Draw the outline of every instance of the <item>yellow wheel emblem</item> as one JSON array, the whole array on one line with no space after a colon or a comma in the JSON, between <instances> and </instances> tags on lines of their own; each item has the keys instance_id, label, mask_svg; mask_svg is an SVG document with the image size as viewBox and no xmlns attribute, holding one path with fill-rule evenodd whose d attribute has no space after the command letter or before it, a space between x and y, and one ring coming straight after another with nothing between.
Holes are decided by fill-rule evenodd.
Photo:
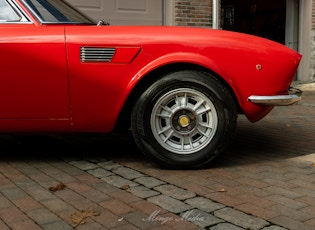
<instances>
[{"instance_id":1,"label":"yellow wheel emblem","mask_svg":"<svg viewBox=\"0 0 315 230\"><path fill-rule=\"evenodd\" d=\"M179 119L179 123L181 127L187 127L190 123L190 119L186 116L181 116Z\"/></svg>"}]
</instances>

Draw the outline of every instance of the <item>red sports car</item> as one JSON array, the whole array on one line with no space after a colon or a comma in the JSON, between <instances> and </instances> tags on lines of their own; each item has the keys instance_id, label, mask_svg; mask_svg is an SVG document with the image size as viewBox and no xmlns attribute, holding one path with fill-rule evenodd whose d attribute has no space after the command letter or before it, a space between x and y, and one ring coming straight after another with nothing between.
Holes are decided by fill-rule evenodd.
<instances>
[{"instance_id":1,"label":"red sports car","mask_svg":"<svg viewBox=\"0 0 315 230\"><path fill-rule=\"evenodd\" d=\"M62 0L0 0L0 64L1 68L0 85L0 131L8 133L27 132L50 132L63 133L68 132L109 133L124 129L130 129L137 145L144 154L164 166L171 168L197 168L209 165L218 155L222 153L232 138L237 124L237 114L244 114L250 122L257 122L270 112L275 105L294 105L301 99L301 92L290 87L302 56L297 52L283 45L267 39L239 33L207 28L199 28L160 26L114 26L102 21L94 21Z\"/></svg>"}]
</instances>

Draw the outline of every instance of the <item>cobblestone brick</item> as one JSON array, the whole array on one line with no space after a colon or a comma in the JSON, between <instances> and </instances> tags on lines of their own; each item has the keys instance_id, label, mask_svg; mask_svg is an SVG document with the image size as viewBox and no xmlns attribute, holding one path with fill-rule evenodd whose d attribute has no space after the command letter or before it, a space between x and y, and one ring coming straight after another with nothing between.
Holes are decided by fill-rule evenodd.
<instances>
[{"instance_id":1,"label":"cobblestone brick","mask_svg":"<svg viewBox=\"0 0 315 230\"><path fill-rule=\"evenodd\" d=\"M115 214L117 215L121 215L127 213L135 211L135 209L121 201L116 199L112 199L100 203L101 206L109 210Z\"/></svg>"},{"instance_id":2,"label":"cobblestone brick","mask_svg":"<svg viewBox=\"0 0 315 230\"><path fill-rule=\"evenodd\" d=\"M72 226L68 224L63 221L54 221L56 222L47 223L42 225L45 230L57 230L55 229L62 230L73 230L73 227Z\"/></svg>"},{"instance_id":3,"label":"cobblestone brick","mask_svg":"<svg viewBox=\"0 0 315 230\"><path fill-rule=\"evenodd\" d=\"M219 224L209 228L209 230L244 230L244 229L237 226L233 225L229 223L221 223Z\"/></svg>"},{"instance_id":4,"label":"cobblestone brick","mask_svg":"<svg viewBox=\"0 0 315 230\"><path fill-rule=\"evenodd\" d=\"M149 229L155 227L160 226L160 222L157 220L148 218L147 216L142 213L136 211L134 212L128 213L124 215L123 214L123 218L127 220L130 223L136 226L141 229Z\"/></svg>"},{"instance_id":5,"label":"cobblestone brick","mask_svg":"<svg viewBox=\"0 0 315 230\"><path fill-rule=\"evenodd\" d=\"M35 230L42 230L43 228L33 221L28 219L29 220L16 221L12 223L10 223L10 229L20 230L24 230L28 229ZM0 229L3 230L9 230L9 228L7 228L3 226L0 223Z\"/></svg>"},{"instance_id":6,"label":"cobblestone brick","mask_svg":"<svg viewBox=\"0 0 315 230\"><path fill-rule=\"evenodd\" d=\"M248 229L258 230L269 225L269 222L266 221L260 218L255 217L230 208L224 208L214 212L215 216L238 226Z\"/></svg>"},{"instance_id":7,"label":"cobblestone brick","mask_svg":"<svg viewBox=\"0 0 315 230\"><path fill-rule=\"evenodd\" d=\"M192 209L194 210L190 210L183 213L181 215L182 218L195 224L200 227L204 228L208 226L212 226L218 224L218 223L222 223L225 221L221 219L216 217L213 215L203 211L196 209Z\"/></svg>"},{"instance_id":8,"label":"cobblestone brick","mask_svg":"<svg viewBox=\"0 0 315 230\"><path fill-rule=\"evenodd\" d=\"M267 188L264 189L266 190L273 193L278 194L285 197L292 199L295 199L299 197L302 197L303 195L292 191L288 189L277 187L279 186L271 186Z\"/></svg>"},{"instance_id":9,"label":"cobblestone brick","mask_svg":"<svg viewBox=\"0 0 315 230\"><path fill-rule=\"evenodd\" d=\"M64 201L63 201L59 199L50 199L52 200L43 201L42 204L47 208L53 212L56 213L65 211L69 209L70 208L69 204Z\"/></svg>"},{"instance_id":10,"label":"cobblestone brick","mask_svg":"<svg viewBox=\"0 0 315 230\"><path fill-rule=\"evenodd\" d=\"M3 209L11 207L15 206L10 202L12 201L10 201L5 197L1 194L0 195L0 210Z\"/></svg>"},{"instance_id":11,"label":"cobblestone brick","mask_svg":"<svg viewBox=\"0 0 315 230\"><path fill-rule=\"evenodd\" d=\"M121 187L125 186L131 187L138 186L138 184L130 180L124 178L120 176L112 175L114 176L109 176L101 179L104 180L106 182L119 188L123 188Z\"/></svg>"},{"instance_id":12,"label":"cobblestone brick","mask_svg":"<svg viewBox=\"0 0 315 230\"><path fill-rule=\"evenodd\" d=\"M50 200L55 198L54 194L52 192L48 191L48 187L47 190L43 188L35 188L37 189L28 190L27 193L36 200L40 202L43 201Z\"/></svg>"},{"instance_id":13,"label":"cobblestone brick","mask_svg":"<svg viewBox=\"0 0 315 230\"><path fill-rule=\"evenodd\" d=\"M117 174L127 179L128 179L132 180L136 178L142 177L145 175L135 170L125 167L116 167L118 168L112 169L113 173Z\"/></svg>"},{"instance_id":14,"label":"cobblestone brick","mask_svg":"<svg viewBox=\"0 0 315 230\"><path fill-rule=\"evenodd\" d=\"M111 161L108 161L104 162L98 163L98 167L99 166L105 169L106 170L110 170L108 171L113 170L117 168L122 166L121 165L121 164L116 163L118 162Z\"/></svg>"},{"instance_id":15,"label":"cobblestone brick","mask_svg":"<svg viewBox=\"0 0 315 230\"><path fill-rule=\"evenodd\" d=\"M169 185L169 184L167 185L161 185L154 188L156 190L167 196L169 196L179 200L183 200L195 197L196 195L195 193L181 188L177 187L173 185Z\"/></svg>"},{"instance_id":16,"label":"cobblestone brick","mask_svg":"<svg viewBox=\"0 0 315 230\"><path fill-rule=\"evenodd\" d=\"M0 219L5 220L7 221L5 222L9 225L14 222L27 220L28 218L25 213L18 209L19 208L13 207L7 207L9 208L1 209L0 212Z\"/></svg>"},{"instance_id":17,"label":"cobblestone brick","mask_svg":"<svg viewBox=\"0 0 315 230\"><path fill-rule=\"evenodd\" d=\"M262 229L263 230L286 230L288 229L278 226L276 226L272 225L274 226L269 226Z\"/></svg>"},{"instance_id":18,"label":"cobblestone brick","mask_svg":"<svg viewBox=\"0 0 315 230\"><path fill-rule=\"evenodd\" d=\"M95 169L86 171L89 173L94 176L98 178L103 178L109 176L114 175L113 173L109 171L102 168L97 168Z\"/></svg>"},{"instance_id":19,"label":"cobblestone brick","mask_svg":"<svg viewBox=\"0 0 315 230\"><path fill-rule=\"evenodd\" d=\"M12 201L20 210L24 212L29 211L35 209L41 208L42 206L42 204L41 203L37 201L33 198L29 196L19 199L16 199ZM1 204L1 200L0 198L0 202Z\"/></svg>"},{"instance_id":20,"label":"cobblestone brick","mask_svg":"<svg viewBox=\"0 0 315 230\"><path fill-rule=\"evenodd\" d=\"M166 183L166 182L159 180L153 177L145 176L137 178L134 181L138 183L143 185L148 188L152 188Z\"/></svg>"},{"instance_id":21,"label":"cobblestone brick","mask_svg":"<svg viewBox=\"0 0 315 230\"><path fill-rule=\"evenodd\" d=\"M159 192L146 188L148 187L140 186L134 186L136 187L131 187L129 190L131 193L141 198L146 198L158 195L160 194Z\"/></svg>"},{"instance_id":22,"label":"cobblestone brick","mask_svg":"<svg viewBox=\"0 0 315 230\"><path fill-rule=\"evenodd\" d=\"M290 199L286 197L282 196L276 194L268 197L266 198L268 199L275 202L279 204L281 204L288 207L296 209L300 209L305 207L308 206L308 205L302 202L295 200Z\"/></svg>"},{"instance_id":23,"label":"cobblestone brick","mask_svg":"<svg viewBox=\"0 0 315 230\"><path fill-rule=\"evenodd\" d=\"M84 161L70 161L72 162L68 162L72 165L82 170L89 170L96 169L98 166L95 164L90 162Z\"/></svg>"},{"instance_id":24,"label":"cobblestone brick","mask_svg":"<svg viewBox=\"0 0 315 230\"><path fill-rule=\"evenodd\" d=\"M264 208L259 206L255 203L244 203L246 204L242 204L235 207L236 209L241 211L252 215L263 219L268 220L272 218L276 217L280 215L278 211L274 210L273 207L268 208Z\"/></svg>"},{"instance_id":25,"label":"cobblestone brick","mask_svg":"<svg viewBox=\"0 0 315 230\"><path fill-rule=\"evenodd\" d=\"M216 202L214 202L210 200L203 197L196 197L194 198L193 198L185 200L185 204L186 203L195 208L197 208L206 212L210 212L209 213L225 207L226 206Z\"/></svg>"},{"instance_id":26,"label":"cobblestone brick","mask_svg":"<svg viewBox=\"0 0 315 230\"><path fill-rule=\"evenodd\" d=\"M168 196L162 195L157 196L148 198L148 201L153 203L173 213L175 213L177 214L188 210L191 209L191 206L183 202Z\"/></svg>"},{"instance_id":27,"label":"cobblestone brick","mask_svg":"<svg viewBox=\"0 0 315 230\"><path fill-rule=\"evenodd\" d=\"M40 225L42 225L58 221L60 221L60 219L57 215L45 208L42 208L33 210L27 212L27 215L31 217L32 221L33 220Z\"/></svg>"},{"instance_id":28,"label":"cobblestone brick","mask_svg":"<svg viewBox=\"0 0 315 230\"><path fill-rule=\"evenodd\" d=\"M314 227L309 225L304 224L298 221L297 221L285 216L279 216L277 217L270 220L270 221L274 223L284 227L291 230L314 230Z\"/></svg>"},{"instance_id":29,"label":"cobblestone brick","mask_svg":"<svg viewBox=\"0 0 315 230\"><path fill-rule=\"evenodd\" d=\"M278 217L279 216L283 215L298 221L306 221L315 216L306 212L301 211L301 209L290 208L290 207L282 205L278 204L280 205L276 205L269 208L272 212L278 213Z\"/></svg>"}]
</instances>

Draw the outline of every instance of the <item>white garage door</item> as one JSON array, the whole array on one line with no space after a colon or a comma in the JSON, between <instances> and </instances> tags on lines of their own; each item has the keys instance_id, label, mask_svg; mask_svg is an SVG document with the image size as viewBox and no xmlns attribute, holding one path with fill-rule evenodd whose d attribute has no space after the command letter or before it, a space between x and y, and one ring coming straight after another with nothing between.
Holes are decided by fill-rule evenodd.
<instances>
[{"instance_id":1,"label":"white garage door","mask_svg":"<svg viewBox=\"0 0 315 230\"><path fill-rule=\"evenodd\" d=\"M91 17L96 20L103 20L108 22L113 25L162 25L163 21L162 6L162 0L66 0L87 14Z\"/></svg>"}]
</instances>

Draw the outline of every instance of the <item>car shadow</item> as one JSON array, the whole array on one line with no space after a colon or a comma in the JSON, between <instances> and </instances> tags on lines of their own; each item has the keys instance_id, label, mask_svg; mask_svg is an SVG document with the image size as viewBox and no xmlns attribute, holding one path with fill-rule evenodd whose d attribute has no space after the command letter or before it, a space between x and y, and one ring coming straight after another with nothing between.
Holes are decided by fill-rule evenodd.
<instances>
[{"instance_id":1,"label":"car shadow","mask_svg":"<svg viewBox=\"0 0 315 230\"><path fill-rule=\"evenodd\" d=\"M116 134L76 134L30 135L24 134L0 135L1 161L58 161L66 159L72 159L76 160L83 159L105 159L119 162L142 163L146 164L151 161L142 155L140 151L137 147L130 132ZM235 136L233 141L222 155L209 167L230 167L247 164L251 164L260 161L273 161L301 156L315 152L315 144L314 137L306 130L304 126L297 124L292 125L274 118L267 118L257 123L250 123L245 118L241 117L238 122ZM312 142L305 145L306 140ZM153 163L151 167L159 167Z\"/></svg>"},{"instance_id":2,"label":"car shadow","mask_svg":"<svg viewBox=\"0 0 315 230\"><path fill-rule=\"evenodd\" d=\"M23 134L1 135L0 136L1 160L12 161L42 160L47 161L47 160L72 159L84 159L88 158L93 159L119 157L132 154L138 155L140 153L137 147L133 141L132 136L128 133L123 134L108 135L102 134Z\"/></svg>"}]
</instances>

